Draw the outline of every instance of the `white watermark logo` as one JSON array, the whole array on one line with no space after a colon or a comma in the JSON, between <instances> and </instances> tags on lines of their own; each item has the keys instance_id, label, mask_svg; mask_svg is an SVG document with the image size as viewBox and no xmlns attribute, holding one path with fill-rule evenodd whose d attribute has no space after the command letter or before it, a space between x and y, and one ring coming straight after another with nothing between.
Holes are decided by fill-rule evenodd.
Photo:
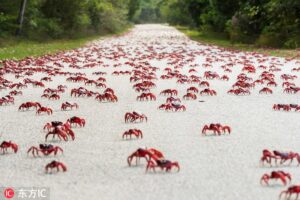
<instances>
[{"instance_id":1,"label":"white watermark logo","mask_svg":"<svg viewBox=\"0 0 300 200\"><path fill-rule=\"evenodd\" d=\"M33 200L31 199L38 200L50 200L50 189L45 187L22 187L6 188L2 187L0 190L2 194L0 197L3 195L4 197L4 199L19 200Z\"/></svg>"}]
</instances>

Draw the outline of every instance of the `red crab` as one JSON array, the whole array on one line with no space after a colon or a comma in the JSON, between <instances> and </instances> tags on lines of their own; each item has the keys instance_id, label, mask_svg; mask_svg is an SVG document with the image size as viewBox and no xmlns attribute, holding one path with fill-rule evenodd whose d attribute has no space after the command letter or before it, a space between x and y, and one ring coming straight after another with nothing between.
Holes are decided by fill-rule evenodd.
<instances>
[{"instance_id":1,"label":"red crab","mask_svg":"<svg viewBox=\"0 0 300 200\"><path fill-rule=\"evenodd\" d=\"M193 93L188 93L184 95L183 98L183 99L188 100L193 99L191 100L196 100L197 99L197 95Z\"/></svg>"},{"instance_id":2,"label":"red crab","mask_svg":"<svg viewBox=\"0 0 300 200\"><path fill-rule=\"evenodd\" d=\"M69 127L70 129L70 125L68 123L64 124L62 123L64 122L57 121L53 121L50 123L46 123L46 124L43 129L46 130L47 129L49 131L53 130L55 127L64 126L68 127L67 126L69 125L68 129Z\"/></svg>"},{"instance_id":3,"label":"red crab","mask_svg":"<svg viewBox=\"0 0 300 200\"><path fill-rule=\"evenodd\" d=\"M132 122L130 123L137 122L138 119L141 123L142 122L145 120L147 123L147 119L146 115L142 114L140 114L134 111L135 112L129 113L131 112L127 112L125 115L125 123Z\"/></svg>"},{"instance_id":4,"label":"red crab","mask_svg":"<svg viewBox=\"0 0 300 200\"><path fill-rule=\"evenodd\" d=\"M58 146L54 146L50 144L40 144L39 147L37 147L33 146L28 149L27 154L31 152L34 157L39 156L39 152L46 156L51 155L49 154L54 153L54 155L58 155L56 154L60 151L62 153L63 153L63 149L62 148Z\"/></svg>"},{"instance_id":5,"label":"red crab","mask_svg":"<svg viewBox=\"0 0 300 200\"><path fill-rule=\"evenodd\" d=\"M136 165L137 165L140 158L145 158L147 162L152 159L162 159L164 158L163 154L159 151L153 148L148 149L138 148L138 149L129 156L128 155L127 161L129 166L131 166L131 163L134 158L136 158Z\"/></svg>"},{"instance_id":6,"label":"red crab","mask_svg":"<svg viewBox=\"0 0 300 200\"><path fill-rule=\"evenodd\" d=\"M190 87L187 89L187 93L192 92L197 93L200 91L195 87Z\"/></svg>"},{"instance_id":7,"label":"red crab","mask_svg":"<svg viewBox=\"0 0 300 200\"><path fill-rule=\"evenodd\" d=\"M274 180L280 179L284 186L285 185L287 184L286 177L289 181L289 182L291 181L291 177L289 173L285 173L284 171L272 171L270 175L268 174L264 174L261 179L260 182L261 184L264 183L267 185L269 185L269 180L272 179L276 179Z\"/></svg>"},{"instance_id":8,"label":"red crab","mask_svg":"<svg viewBox=\"0 0 300 200\"><path fill-rule=\"evenodd\" d=\"M177 96L178 95L178 91L174 89L165 89L167 90L163 90L160 94L160 95L164 95Z\"/></svg>"},{"instance_id":9,"label":"red crab","mask_svg":"<svg viewBox=\"0 0 300 200\"><path fill-rule=\"evenodd\" d=\"M291 111L291 109L290 105L286 104L274 104L273 106L273 110L278 111L280 111L282 109L285 111Z\"/></svg>"},{"instance_id":10,"label":"red crab","mask_svg":"<svg viewBox=\"0 0 300 200\"><path fill-rule=\"evenodd\" d=\"M50 173L51 173L53 168L56 168L57 172L59 172L60 167L64 173L65 172L67 171L66 165L61 162L60 162L53 160L53 161L46 165L45 168L46 173L48 173L50 169Z\"/></svg>"},{"instance_id":11,"label":"red crab","mask_svg":"<svg viewBox=\"0 0 300 200\"><path fill-rule=\"evenodd\" d=\"M61 97L57 94L53 94L49 96L49 100L59 100L60 98Z\"/></svg>"},{"instance_id":12,"label":"red crab","mask_svg":"<svg viewBox=\"0 0 300 200\"><path fill-rule=\"evenodd\" d=\"M107 93L109 92L102 94L98 94L95 98L95 99L100 101L101 102L105 101L110 102L117 102L118 100L117 96L111 93Z\"/></svg>"},{"instance_id":13,"label":"red crab","mask_svg":"<svg viewBox=\"0 0 300 200\"><path fill-rule=\"evenodd\" d=\"M129 129L129 130L124 132L122 137L123 139L126 138L126 140L129 135L130 138L130 140L133 134L138 140L140 136L142 138L143 138L143 134L141 130L137 129Z\"/></svg>"},{"instance_id":14,"label":"red crab","mask_svg":"<svg viewBox=\"0 0 300 200\"><path fill-rule=\"evenodd\" d=\"M202 90L200 93L200 95L208 95L213 96L217 95L216 91L211 89L205 88L207 89Z\"/></svg>"},{"instance_id":15,"label":"red crab","mask_svg":"<svg viewBox=\"0 0 300 200\"><path fill-rule=\"evenodd\" d=\"M147 172L149 170L153 170L155 173L155 168L161 168L159 169L164 170L165 168L166 172L172 171L170 170L174 167L176 167L178 172L180 171L180 167L177 161L173 162L168 160L160 159L159 159L154 161L153 160L149 160L147 164L146 171Z\"/></svg>"},{"instance_id":16,"label":"red crab","mask_svg":"<svg viewBox=\"0 0 300 200\"><path fill-rule=\"evenodd\" d=\"M85 119L74 116L74 117L71 118L67 120L68 124L69 122L71 126L74 125L79 125L80 127L84 127L86 123L85 120Z\"/></svg>"},{"instance_id":17,"label":"red crab","mask_svg":"<svg viewBox=\"0 0 300 200\"><path fill-rule=\"evenodd\" d=\"M280 200L282 196L285 195L284 198L285 199L290 200L292 195L295 194L296 194L296 198L297 200L300 193L300 185L292 185L294 186L290 186L287 190L281 192L279 196L279 198Z\"/></svg>"},{"instance_id":18,"label":"red crab","mask_svg":"<svg viewBox=\"0 0 300 200\"><path fill-rule=\"evenodd\" d=\"M14 90L15 91L11 91L9 94L10 96L14 96L23 95L22 91L18 91Z\"/></svg>"},{"instance_id":19,"label":"red crab","mask_svg":"<svg viewBox=\"0 0 300 200\"><path fill-rule=\"evenodd\" d=\"M230 80L228 79L230 78L226 75L224 75L219 79L226 81Z\"/></svg>"},{"instance_id":20,"label":"red crab","mask_svg":"<svg viewBox=\"0 0 300 200\"><path fill-rule=\"evenodd\" d=\"M155 101L156 100L156 96L152 93L142 93L141 95L137 97L137 101L149 100L152 101L152 100Z\"/></svg>"},{"instance_id":21,"label":"red crab","mask_svg":"<svg viewBox=\"0 0 300 200\"><path fill-rule=\"evenodd\" d=\"M10 141L3 141L0 145L0 149L1 149L3 154L7 153L8 148L11 148L15 154L16 152L17 154L18 149L18 145Z\"/></svg>"},{"instance_id":22,"label":"red crab","mask_svg":"<svg viewBox=\"0 0 300 200\"><path fill-rule=\"evenodd\" d=\"M181 103L181 100L179 98L169 97L166 99L167 104L168 103L178 102Z\"/></svg>"},{"instance_id":23,"label":"red crab","mask_svg":"<svg viewBox=\"0 0 300 200\"><path fill-rule=\"evenodd\" d=\"M39 114L44 113L42 112L49 114L47 115L51 115L53 112L54 111L50 108L44 107L40 107L36 112L36 114Z\"/></svg>"},{"instance_id":24,"label":"red crab","mask_svg":"<svg viewBox=\"0 0 300 200\"><path fill-rule=\"evenodd\" d=\"M74 104L67 102L63 103L62 102L61 109L62 110L67 110L68 108L72 110L73 108L78 109L79 107L77 103L72 103Z\"/></svg>"},{"instance_id":25,"label":"red crab","mask_svg":"<svg viewBox=\"0 0 300 200\"><path fill-rule=\"evenodd\" d=\"M222 125L218 123L216 124L205 125L202 130L202 134L206 135L206 132L209 131L213 131L215 135L221 135L221 130L223 133L227 133L226 132L230 134L231 133L231 129L230 126L225 125L225 126Z\"/></svg>"},{"instance_id":26,"label":"red crab","mask_svg":"<svg viewBox=\"0 0 300 200\"><path fill-rule=\"evenodd\" d=\"M57 135L60 140L63 139L64 141L68 141L68 136L71 136L72 141L73 140L75 139L75 135L73 131L69 128L65 126L55 126L53 130L47 133L45 137L45 142L46 140L47 142L48 136L53 135L53 140L56 135Z\"/></svg>"},{"instance_id":27,"label":"red crab","mask_svg":"<svg viewBox=\"0 0 300 200\"><path fill-rule=\"evenodd\" d=\"M273 81L269 81L271 82L267 83L267 86L272 86L277 87L277 83Z\"/></svg>"},{"instance_id":28,"label":"red crab","mask_svg":"<svg viewBox=\"0 0 300 200\"><path fill-rule=\"evenodd\" d=\"M158 109L162 110L171 111L172 109L173 108L171 103L165 103L167 104L163 104L158 107Z\"/></svg>"},{"instance_id":29,"label":"red crab","mask_svg":"<svg viewBox=\"0 0 300 200\"><path fill-rule=\"evenodd\" d=\"M186 111L186 107L185 106L180 104L176 102L177 103L171 103L172 109L172 111L176 111L174 112L181 111Z\"/></svg>"},{"instance_id":30,"label":"red crab","mask_svg":"<svg viewBox=\"0 0 300 200\"><path fill-rule=\"evenodd\" d=\"M202 87L209 87L210 86L209 82L205 81L203 81L199 83L199 86Z\"/></svg>"},{"instance_id":31,"label":"red crab","mask_svg":"<svg viewBox=\"0 0 300 200\"><path fill-rule=\"evenodd\" d=\"M36 109L36 110L41 107L41 104L37 102L28 102L21 104L19 107L19 111L22 110L27 109L25 110L29 110L31 107L35 107Z\"/></svg>"},{"instance_id":32,"label":"red crab","mask_svg":"<svg viewBox=\"0 0 300 200\"><path fill-rule=\"evenodd\" d=\"M266 87L265 87L259 91L259 94L265 93L266 94L272 94L273 93L271 89Z\"/></svg>"}]
</instances>

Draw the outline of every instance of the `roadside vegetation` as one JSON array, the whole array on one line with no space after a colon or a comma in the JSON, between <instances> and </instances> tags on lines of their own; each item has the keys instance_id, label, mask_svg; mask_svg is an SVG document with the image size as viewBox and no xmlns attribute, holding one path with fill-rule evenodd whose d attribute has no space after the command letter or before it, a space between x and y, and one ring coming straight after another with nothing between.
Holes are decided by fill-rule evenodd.
<instances>
[{"instance_id":1,"label":"roadside vegetation","mask_svg":"<svg viewBox=\"0 0 300 200\"><path fill-rule=\"evenodd\" d=\"M253 1L243 0L127 0L14 0L0 0L0 59L13 58L19 59L28 56L35 56L78 47L90 40L105 35L120 33L135 23L168 23L176 27L191 38L202 42L240 50L255 51L277 56L294 57L299 56L300 40L300 0L259 0ZM24 7L24 16L20 13Z\"/></svg>"},{"instance_id":2,"label":"roadside vegetation","mask_svg":"<svg viewBox=\"0 0 300 200\"><path fill-rule=\"evenodd\" d=\"M94 40L101 39L113 35L119 35L129 31L131 26L129 26L123 30L113 34L106 34L102 36L97 35L93 36L79 38L69 39L58 39L48 40L47 42L43 41L26 40L22 39L14 38L7 39L4 46L0 47L0 60L7 59L20 59L24 58L28 56L32 56L34 57L43 55L52 53L51 54L66 50L78 48L83 46L89 42Z\"/></svg>"},{"instance_id":3,"label":"roadside vegetation","mask_svg":"<svg viewBox=\"0 0 300 200\"><path fill-rule=\"evenodd\" d=\"M262 54L281 57L292 58L296 58L300 59L300 49L275 48L260 47L256 46L258 45L252 44L234 43L229 40L223 35L218 34L214 33L210 34L201 32L197 30L193 30L187 27L180 26L176 26L177 29L185 34L190 38L201 43L215 45L229 49L245 51L262 53Z\"/></svg>"}]
</instances>

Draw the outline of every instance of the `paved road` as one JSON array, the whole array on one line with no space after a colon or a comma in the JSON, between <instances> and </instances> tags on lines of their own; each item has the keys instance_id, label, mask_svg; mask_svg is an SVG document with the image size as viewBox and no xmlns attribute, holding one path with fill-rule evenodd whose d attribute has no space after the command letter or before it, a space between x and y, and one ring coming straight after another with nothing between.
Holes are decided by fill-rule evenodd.
<instances>
[{"instance_id":1,"label":"paved road","mask_svg":"<svg viewBox=\"0 0 300 200\"><path fill-rule=\"evenodd\" d=\"M45 83L47 87L54 88L61 84L69 86L65 94L61 94L61 100L55 101L41 98L44 88L35 88L31 86L23 90L24 96L16 97L15 106L0 106L0 124L1 140L11 140L19 144L19 153L0 156L0 186L24 187L43 186L51 188L51 200L61 199L118 200L142 199L147 200L160 199L164 200L201 199L227 200L240 199L258 200L277 199L280 191L286 188L279 185L269 188L260 186L259 181L262 174L281 169L291 173L295 184L300 182L300 173L297 167L270 168L258 166L263 148L299 151L299 113L291 112L276 112L272 110L273 103L299 103L297 95L283 94L281 74L292 74L291 69L299 64L279 58L273 58L251 53L225 51L216 47L202 45L190 40L172 27L159 25L141 25L136 27L129 33L120 37L114 37L95 42L86 47L47 58L42 65L52 70L56 68L61 72L84 73L88 79L97 80L100 76L92 73L99 71L106 72L106 85L113 89L119 100L117 103L99 103L93 98L78 98L70 97L70 90L81 86L93 91L102 93L104 89L93 86L85 86L83 82L75 83L65 81L69 76L58 75L51 77L54 81ZM64 121L73 116L78 116L86 119L87 123L85 128L75 128L76 137L75 141L53 141L52 144L61 146L64 150L64 156L40 158L33 158L25 153L30 146L44 143L45 133L42 129L45 123L57 120ZM183 79L191 79L191 75L198 76L210 83L210 89L217 91L217 96L198 96L198 100L182 100L182 104L187 107L187 112L167 112L156 109L164 103L167 97L158 94L165 89L177 89L179 93L178 97L182 98L188 87L194 86L201 90L197 83L189 84L176 83L180 74ZM243 72L255 81L264 70L258 65L265 65L269 69L279 68L283 71L273 72L279 87L270 87L273 91L273 95L260 95L259 90L266 86L258 85L251 91L251 95L241 96L230 95L226 93L236 81L244 66L252 64L256 69L256 73ZM135 167L127 167L126 157L140 147L153 147L163 152L167 159L179 162L182 170L178 173L145 173L145 160ZM135 92L129 80L130 74L111 75L115 72L137 70L146 73L152 72L149 66L159 68L151 74L159 79L153 81L157 86L151 90L157 97L157 101L141 102L135 101L139 93ZM37 101L55 110L52 116L36 116L35 111L17 112L18 105L27 101ZM232 135L212 136L201 136L201 130L204 124L219 123L232 126ZM68 172L48 175L44 173L44 166L54 159L64 162L68 168ZM133 111L143 112L148 118L148 123L124 124L124 113ZM140 140L122 140L122 133L131 128L137 128L143 130L144 138ZM229 81L215 80L206 80L202 77L205 71L211 71L229 77ZM77 102L80 108L76 110L64 112L60 111L60 106L63 101ZM13 74L5 74L4 77L14 82L19 82L26 78L40 80L46 73L34 73L33 76L16 79ZM167 75L165 68L171 68L172 79L160 79L161 75ZM7 95L10 90L0 90L0 97ZM127 62L134 63L135 69L131 67ZM299 86L299 79L293 81ZM91 63L96 67L87 67ZM61 64L61 68L53 62ZM226 68L233 72L226 72Z\"/></svg>"}]
</instances>

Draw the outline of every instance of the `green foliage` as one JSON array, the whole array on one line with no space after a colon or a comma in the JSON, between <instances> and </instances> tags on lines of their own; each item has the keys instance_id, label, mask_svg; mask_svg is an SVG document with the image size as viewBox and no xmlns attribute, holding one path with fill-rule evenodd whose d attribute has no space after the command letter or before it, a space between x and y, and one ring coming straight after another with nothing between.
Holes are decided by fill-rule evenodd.
<instances>
[{"instance_id":1,"label":"green foliage","mask_svg":"<svg viewBox=\"0 0 300 200\"><path fill-rule=\"evenodd\" d=\"M112 33L124 29L129 21L137 23L156 23L167 22L173 25L184 25L210 35L220 34L224 35L234 43L249 43L264 46L292 48L299 48L300 44L300 0L28 0L26 8L22 36L29 39L42 40L56 38L82 37L84 35L90 35L100 33ZM0 37L7 37L14 34L18 26L17 21L21 0L0 0Z\"/></svg>"},{"instance_id":2,"label":"green foliage","mask_svg":"<svg viewBox=\"0 0 300 200\"><path fill-rule=\"evenodd\" d=\"M43 40L48 39L80 37L97 33L113 33L125 28L128 24L127 21L127 17L129 0L28 0L27 2L22 33L22 37L37 40ZM0 0L0 37L6 37L14 35L18 26L17 21L21 0Z\"/></svg>"},{"instance_id":3,"label":"green foliage","mask_svg":"<svg viewBox=\"0 0 300 200\"><path fill-rule=\"evenodd\" d=\"M203 34L203 32L192 30L187 27L177 26L176 28L184 33L192 39L198 41L202 43L215 45L229 49L231 49L245 51L257 52L262 53L268 55L284 57L292 58L293 57L299 57L300 53L300 51L287 49L262 48L254 45L249 44L237 43L232 43L227 39L226 38L219 35L205 34Z\"/></svg>"},{"instance_id":4,"label":"green foliage","mask_svg":"<svg viewBox=\"0 0 300 200\"><path fill-rule=\"evenodd\" d=\"M140 1L138 0L131 0L129 1L128 10L128 18L131 22L132 21L135 15L135 14L139 8L140 6Z\"/></svg>"},{"instance_id":5,"label":"green foliage","mask_svg":"<svg viewBox=\"0 0 300 200\"><path fill-rule=\"evenodd\" d=\"M233 42L251 43L261 46L295 48L299 48L300 23L300 0L165 0L160 6L160 10L162 18L171 24L188 26L200 30L205 33L210 34L214 32L221 33L226 33L228 38Z\"/></svg>"}]
</instances>

